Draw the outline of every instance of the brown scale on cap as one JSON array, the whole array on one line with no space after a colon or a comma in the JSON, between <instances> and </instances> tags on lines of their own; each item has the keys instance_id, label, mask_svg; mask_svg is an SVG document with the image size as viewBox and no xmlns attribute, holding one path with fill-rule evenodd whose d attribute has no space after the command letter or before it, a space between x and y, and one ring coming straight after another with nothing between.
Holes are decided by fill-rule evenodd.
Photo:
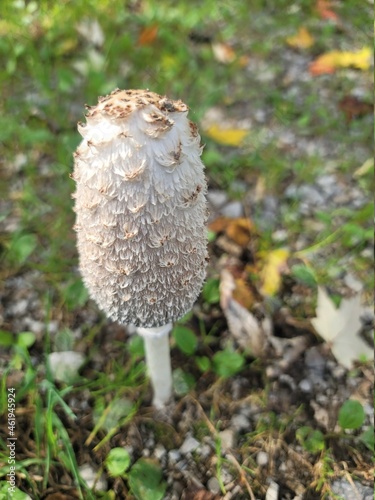
<instances>
[{"instance_id":1,"label":"brown scale on cap","mask_svg":"<svg viewBox=\"0 0 375 500\"><path fill-rule=\"evenodd\" d=\"M88 111L86 115L87 118L93 117L99 114L104 114L118 118L124 118L132 113L135 109L139 109L152 104L162 112L174 113L172 112L187 112L189 107L180 100L172 100L153 92L146 90L124 90L116 89L109 95L103 97L99 97L97 106L86 106Z\"/></svg>"}]
</instances>

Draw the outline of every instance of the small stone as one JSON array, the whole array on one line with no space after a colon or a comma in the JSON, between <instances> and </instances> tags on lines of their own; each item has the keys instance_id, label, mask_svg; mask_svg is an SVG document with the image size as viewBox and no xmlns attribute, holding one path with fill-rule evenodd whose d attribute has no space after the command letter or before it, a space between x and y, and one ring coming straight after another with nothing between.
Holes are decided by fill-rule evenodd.
<instances>
[{"instance_id":1,"label":"small stone","mask_svg":"<svg viewBox=\"0 0 375 500\"><path fill-rule=\"evenodd\" d=\"M304 380L301 380L298 386L301 391L305 393L309 393L312 391L313 387L313 385L311 381L307 379L302 379Z\"/></svg>"},{"instance_id":2,"label":"small stone","mask_svg":"<svg viewBox=\"0 0 375 500\"><path fill-rule=\"evenodd\" d=\"M351 500L355 498L361 500L373 500L373 489L369 487L363 485L358 481L353 481L353 484L349 483L345 478L342 478L337 480L332 483L332 492L336 495L338 495L345 500ZM333 500L331 496L329 500Z\"/></svg>"},{"instance_id":3,"label":"small stone","mask_svg":"<svg viewBox=\"0 0 375 500\"><path fill-rule=\"evenodd\" d=\"M181 453L185 455L194 451L199 447L200 443L194 437L190 436L188 436L183 443L179 449Z\"/></svg>"},{"instance_id":4,"label":"small stone","mask_svg":"<svg viewBox=\"0 0 375 500\"><path fill-rule=\"evenodd\" d=\"M227 195L224 191L216 190L209 190L207 194L207 198L209 202L214 206L212 207L218 208L222 207L227 201Z\"/></svg>"},{"instance_id":5,"label":"small stone","mask_svg":"<svg viewBox=\"0 0 375 500\"><path fill-rule=\"evenodd\" d=\"M158 444L155 448L154 450L154 454L157 459L160 460L164 457L166 453L166 449L165 448L162 444Z\"/></svg>"},{"instance_id":6,"label":"small stone","mask_svg":"<svg viewBox=\"0 0 375 500\"><path fill-rule=\"evenodd\" d=\"M169 451L168 455L168 459L170 463L177 463L181 458L181 454L179 450L173 449Z\"/></svg>"},{"instance_id":7,"label":"small stone","mask_svg":"<svg viewBox=\"0 0 375 500\"><path fill-rule=\"evenodd\" d=\"M226 217L234 218L238 218L243 216L243 206L241 202L239 201L232 201L223 207L221 210L222 215Z\"/></svg>"},{"instance_id":8,"label":"small stone","mask_svg":"<svg viewBox=\"0 0 375 500\"><path fill-rule=\"evenodd\" d=\"M221 440L221 444L224 449L233 448L235 439L234 438L234 430L230 428L224 430L219 433L219 436Z\"/></svg>"},{"instance_id":9,"label":"small stone","mask_svg":"<svg viewBox=\"0 0 375 500\"><path fill-rule=\"evenodd\" d=\"M207 483L207 487L210 492L216 495L220 493L220 484L216 477L211 477L208 481Z\"/></svg>"},{"instance_id":10,"label":"small stone","mask_svg":"<svg viewBox=\"0 0 375 500\"><path fill-rule=\"evenodd\" d=\"M100 476L96 482L97 472L88 464L84 464L79 467L79 472L81 477L87 484L89 488L93 488L95 483L95 491L107 491L107 486L108 488L107 482L103 476Z\"/></svg>"},{"instance_id":11,"label":"small stone","mask_svg":"<svg viewBox=\"0 0 375 500\"><path fill-rule=\"evenodd\" d=\"M242 415L243 414L239 414L234 416L233 416L231 420L231 425L235 431L249 430L250 426L250 423L246 416Z\"/></svg>"},{"instance_id":12,"label":"small stone","mask_svg":"<svg viewBox=\"0 0 375 500\"><path fill-rule=\"evenodd\" d=\"M259 451L256 457L256 461L259 466L263 466L267 465L269 460L268 453L267 453L263 451Z\"/></svg>"}]
</instances>

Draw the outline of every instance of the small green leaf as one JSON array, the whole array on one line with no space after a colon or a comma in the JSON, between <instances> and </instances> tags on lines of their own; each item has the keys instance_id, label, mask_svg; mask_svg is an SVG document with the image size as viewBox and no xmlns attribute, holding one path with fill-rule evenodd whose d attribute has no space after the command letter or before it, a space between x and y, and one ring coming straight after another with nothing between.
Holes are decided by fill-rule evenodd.
<instances>
[{"instance_id":1,"label":"small green leaf","mask_svg":"<svg viewBox=\"0 0 375 500\"><path fill-rule=\"evenodd\" d=\"M18 345L22 347L27 348L31 347L35 342L36 341L36 337L34 333L30 332L21 332L16 336L16 340L17 344Z\"/></svg>"},{"instance_id":2,"label":"small green leaf","mask_svg":"<svg viewBox=\"0 0 375 500\"><path fill-rule=\"evenodd\" d=\"M360 434L359 438L362 443L371 451L374 452L375 445L374 440L374 426L370 426L370 427Z\"/></svg>"},{"instance_id":3,"label":"small green leaf","mask_svg":"<svg viewBox=\"0 0 375 500\"><path fill-rule=\"evenodd\" d=\"M175 392L178 396L182 396L190 392L190 390L194 387L195 383L195 379L191 374L184 372L181 368L177 368L177 369L173 371L172 377L173 383L173 388Z\"/></svg>"},{"instance_id":4,"label":"small green leaf","mask_svg":"<svg viewBox=\"0 0 375 500\"><path fill-rule=\"evenodd\" d=\"M129 339L128 344L128 349L130 353L133 358L139 358L144 356L145 352L144 347L144 343L143 338L139 335L134 335Z\"/></svg>"},{"instance_id":5,"label":"small green leaf","mask_svg":"<svg viewBox=\"0 0 375 500\"><path fill-rule=\"evenodd\" d=\"M131 493L135 496L137 500L163 500L166 489L166 483L162 479L162 472L160 466L152 460L141 458L132 467L128 476Z\"/></svg>"},{"instance_id":6,"label":"small green leaf","mask_svg":"<svg viewBox=\"0 0 375 500\"><path fill-rule=\"evenodd\" d=\"M344 429L356 429L360 427L363 423L365 419L365 414L362 404L355 400L347 400L342 406L339 412L338 418L338 422L340 426Z\"/></svg>"},{"instance_id":7,"label":"small green leaf","mask_svg":"<svg viewBox=\"0 0 375 500\"><path fill-rule=\"evenodd\" d=\"M309 267L303 264L295 264L297 265L293 265L291 269L291 273L297 281L310 287L314 287L317 283L317 279L315 274L313 270Z\"/></svg>"},{"instance_id":8,"label":"small green leaf","mask_svg":"<svg viewBox=\"0 0 375 500\"><path fill-rule=\"evenodd\" d=\"M188 355L192 355L196 350L198 342L197 338L194 332L190 329L184 326L178 325L173 329L172 334L174 338L179 349L183 352Z\"/></svg>"},{"instance_id":9,"label":"small green leaf","mask_svg":"<svg viewBox=\"0 0 375 500\"><path fill-rule=\"evenodd\" d=\"M16 235L11 243L9 250L9 257L10 261L16 264L21 265L25 263L28 257L32 254L35 249L37 245L37 237L33 234L23 234L21 235Z\"/></svg>"},{"instance_id":10,"label":"small green leaf","mask_svg":"<svg viewBox=\"0 0 375 500\"><path fill-rule=\"evenodd\" d=\"M108 471L111 476L116 477L120 476L129 469L131 461L130 455L127 450L123 448L118 447L110 450L110 451L105 461L106 466Z\"/></svg>"},{"instance_id":11,"label":"small green leaf","mask_svg":"<svg viewBox=\"0 0 375 500\"><path fill-rule=\"evenodd\" d=\"M63 299L68 310L73 310L79 307L84 305L88 299L88 293L81 279L76 279L68 284L62 293Z\"/></svg>"},{"instance_id":12,"label":"small green leaf","mask_svg":"<svg viewBox=\"0 0 375 500\"><path fill-rule=\"evenodd\" d=\"M226 378L230 377L240 372L243 367L245 363L245 358L240 354L229 350L225 350L216 353L213 357L213 367L215 372L220 376Z\"/></svg>"},{"instance_id":13,"label":"small green leaf","mask_svg":"<svg viewBox=\"0 0 375 500\"><path fill-rule=\"evenodd\" d=\"M210 369L211 365L210 359L208 357L204 356L200 357L195 357L195 361L198 367L202 372L206 372Z\"/></svg>"},{"instance_id":14,"label":"small green leaf","mask_svg":"<svg viewBox=\"0 0 375 500\"><path fill-rule=\"evenodd\" d=\"M300 443L308 452L313 453L319 453L325 449L325 445L324 436L321 431L312 428L308 426L304 426L297 430L296 435L297 439Z\"/></svg>"},{"instance_id":15,"label":"small green leaf","mask_svg":"<svg viewBox=\"0 0 375 500\"><path fill-rule=\"evenodd\" d=\"M7 481L0 481L0 499L3 500L10 498L13 500L31 500L31 497L27 494L23 492L15 486L11 493L10 492L10 483Z\"/></svg>"},{"instance_id":16,"label":"small green leaf","mask_svg":"<svg viewBox=\"0 0 375 500\"><path fill-rule=\"evenodd\" d=\"M16 341L15 335L14 335L10 332L5 331L1 330L0 333L0 346L7 347L13 345Z\"/></svg>"},{"instance_id":17,"label":"small green leaf","mask_svg":"<svg viewBox=\"0 0 375 500\"><path fill-rule=\"evenodd\" d=\"M220 280L215 278L211 278L204 284L202 292L202 295L205 301L210 304L214 304L219 302L220 300L220 292L219 288L220 284Z\"/></svg>"}]
</instances>

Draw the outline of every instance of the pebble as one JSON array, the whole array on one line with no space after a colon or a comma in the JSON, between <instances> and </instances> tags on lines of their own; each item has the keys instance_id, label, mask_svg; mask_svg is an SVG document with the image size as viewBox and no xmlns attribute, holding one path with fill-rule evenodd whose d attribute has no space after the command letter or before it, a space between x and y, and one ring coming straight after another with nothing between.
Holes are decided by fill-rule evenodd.
<instances>
[{"instance_id":1,"label":"pebble","mask_svg":"<svg viewBox=\"0 0 375 500\"><path fill-rule=\"evenodd\" d=\"M227 195L224 191L216 190L209 190L207 194L207 198L210 203L217 209L223 206L227 201L228 200Z\"/></svg>"},{"instance_id":2,"label":"pebble","mask_svg":"<svg viewBox=\"0 0 375 500\"><path fill-rule=\"evenodd\" d=\"M342 478L337 480L332 483L332 490L334 494L339 496L346 500L351 500L355 499L362 500L373 500L374 496L373 489L367 486L363 486L360 482L356 481L353 482L354 486L350 483L344 478ZM330 500L334 500L330 496Z\"/></svg>"},{"instance_id":3,"label":"pebble","mask_svg":"<svg viewBox=\"0 0 375 500\"><path fill-rule=\"evenodd\" d=\"M267 453L263 451L259 451L256 457L256 461L259 466L264 466L268 464L269 458L268 453Z\"/></svg>"},{"instance_id":4,"label":"pebble","mask_svg":"<svg viewBox=\"0 0 375 500\"><path fill-rule=\"evenodd\" d=\"M89 488L93 488L94 484L95 484L95 491L107 491L108 486L107 482L103 476L100 476L97 481L96 481L97 473L89 464L84 464L79 467L79 471L80 475L86 482Z\"/></svg>"},{"instance_id":5,"label":"pebble","mask_svg":"<svg viewBox=\"0 0 375 500\"><path fill-rule=\"evenodd\" d=\"M168 454L168 458L169 462L173 463L177 463L181 458L181 454L179 450L173 449L171 450L170 450Z\"/></svg>"},{"instance_id":6,"label":"pebble","mask_svg":"<svg viewBox=\"0 0 375 500\"><path fill-rule=\"evenodd\" d=\"M215 495L220 493L220 484L216 477L211 477L207 482L207 487L210 492Z\"/></svg>"},{"instance_id":7,"label":"pebble","mask_svg":"<svg viewBox=\"0 0 375 500\"><path fill-rule=\"evenodd\" d=\"M159 444L155 447L154 452L154 456L159 460L161 460L166 455L166 451L165 447L161 444Z\"/></svg>"},{"instance_id":8,"label":"pebble","mask_svg":"<svg viewBox=\"0 0 375 500\"><path fill-rule=\"evenodd\" d=\"M222 207L221 210L220 210L223 216L233 218L237 218L242 217L244 212L242 203L239 201L233 201Z\"/></svg>"},{"instance_id":9,"label":"pebble","mask_svg":"<svg viewBox=\"0 0 375 500\"><path fill-rule=\"evenodd\" d=\"M197 449L200 445L199 441L194 438L195 437L189 436L185 439L179 450L181 454L185 455L189 453L191 453Z\"/></svg>"},{"instance_id":10,"label":"pebble","mask_svg":"<svg viewBox=\"0 0 375 500\"><path fill-rule=\"evenodd\" d=\"M313 385L311 381L307 379L302 379L304 380L301 380L298 386L301 391L305 393L309 393L312 391L313 387Z\"/></svg>"},{"instance_id":11,"label":"pebble","mask_svg":"<svg viewBox=\"0 0 375 500\"><path fill-rule=\"evenodd\" d=\"M235 432L236 431L249 430L250 426L250 423L247 417L241 414L240 414L233 416L231 420L231 425Z\"/></svg>"},{"instance_id":12,"label":"pebble","mask_svg":"<svg viewBox=\"0 0 375 500\"><path fill-rule=\"evenodd\" d=\"M233 429L229 428L220 432L219 435L221 442L222 448L226 449L235 447L234 446L235 440L235 433Z\"/></svg>"}]
</instances>

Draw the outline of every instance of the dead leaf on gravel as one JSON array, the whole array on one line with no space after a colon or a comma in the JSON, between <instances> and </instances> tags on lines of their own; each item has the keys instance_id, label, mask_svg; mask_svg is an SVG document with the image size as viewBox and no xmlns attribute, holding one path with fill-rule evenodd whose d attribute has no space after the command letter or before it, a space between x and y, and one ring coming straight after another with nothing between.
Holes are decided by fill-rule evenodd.
<instances>
[{"instance_id":1,"label":"dead leaf on gravel","mask_svg":"<svg viewBox=\"0 0 375 500\"><path fill-rule=\"evenodd\" d=\"M198 490L200 491L196 491L191 497L192 500L219 500L222 498L218 495L216 495L206 490Z\"/></svg>"},{"instance_id":2,"label":"dead leaf on gravel","mask_svg":"<svg viewBox=\"0 0 375 500\"><path fill-rule=\"evenodd\" d=\"M373 105L360 99L355 96L347 95L339 102L339 106L340 110L344 113L346 118L346 122L348 123L354 119L359 117L364 116L373 112Z\"/></svg>"},{"instance_id":3,"label":"dead leaf on gravel","mask_svg":"<svg viewBox=\"0 0 375 500\"><path fill-rule=\"evenodd\" d=\"M251 233L254 227L251 221L247 218L239 218L219 217L209 224L209 230L210 230L216 233L225 233L227 237L234 241L238 245L242 247L246 247L249 242L251 238Z\"/></svg>"},{"instance_id":4,"label":"dead leaf on gravel","mask_svg":"<svg viewBox=\"0 0 375 500\"><path fill-rule=\"evenodd\" d=\"M329 0L317 0L316 3L316 9L321 19L329 20L337 22L339 19L338 15L334 12L332 4L333 3Z\"/></svg>"},{"instance_id":5,"label":"dead leaf on gravel","mask_svg":"<svg viewBox=\"0 0 375 500\"><path fill-rule=\"evenodd\" d=\"M158 33L158 25L154 24L146 27L142 30L139 36L138 41L138 45L144 46L147 45L152 45L156 38Z\"/></svg>"},{"instance_id":6,"label":"dead leaf on gravel","mask_svg":"<svg viewBox=\"0 0 375 500\"><path fill-rule=\"evenodd\" d=\"M360 70L367 70L370 68L372 51L369 47L365 47L357 52L345 51L332 51L321 55L310 64L309 69L310 74L314 76L325 74L334 73L339 68L353 67Z\"/></svg>"},{"instance_id":7,"label":"dead leaf on gravel","mask_svg":"<svg viewBox=\"0 0 375 500\"><path fill-rule=\"evenodd\" d=\"M300 28L296 34L292 36L287 38L286 41L289 46L298 49L306 49L312 46L315 42L314 38L313 37L308 30L304 27L300 27Z\"/></svg>"},{"instance_id":8,"label":"dead leaf on gravel","mask_svg":"<svg viewBox=\"0 0 375 500\"><path fill-rule=\"evenodd\" d=\"M224 269L221 274L220 289L220 304L225 316L227 320L229 330L240 346L244 349L249 349L255 357L265 356L268 344L268 340L272 332L272 326L271 319L266 316L262 319L258 320L253 314L234 299L234 295L236 288L236 282L231 273L228 269Z\"/></svg>"},{"instance_id":9,"label":"dead leaf on gravel","mask_svg":"<svg viewBox=\"0 0 375 500\"><path fill-rule=\"evenodd\" d=\"M330 345L332 353L338 362L348 369L351 369L353 362L363 357L367 359L373 359L375 355L373 351L358 334L362 328L362 323L360 319L363 310L361 304L361 298L359 294L349 299L342 299L340 307L336 308L334 304L324 289L319 286L316 316L311 321L317 333Z\"/></svg>"}]
</instances>

